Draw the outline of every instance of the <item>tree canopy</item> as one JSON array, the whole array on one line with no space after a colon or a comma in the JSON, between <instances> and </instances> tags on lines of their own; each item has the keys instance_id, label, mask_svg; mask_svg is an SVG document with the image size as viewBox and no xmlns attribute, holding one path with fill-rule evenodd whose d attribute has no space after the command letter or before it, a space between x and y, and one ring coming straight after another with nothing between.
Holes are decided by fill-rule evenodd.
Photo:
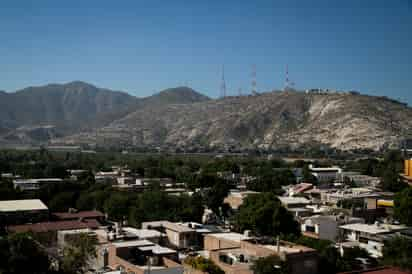
<instances>
[{"instance_id":1,"label":"tree canopy","mask_svg":"<svg viewBox=\"0 0 412 274\"><path fill-rule=\"evenodd\" d=\"M287 209L282 206L278 198L272 193L262 193L254 195L249 195L244 202L239 208L239 210L235 217L235 229L241 232L245 230L252 230L255 234L260 235L274 236L284 234L299 234L299 228L298 224L294 219L292 214L287 211Z\"/></svg>"},{"instance_id":2,"label":"tree canopy","mask_svg":"<svg viewBox=\"0 0 412 274\"><path fill-rule=\"evenodd\" d=\"M406 188L395 196L394 205L394 209L395 217L399 219L400 222L409 226L412 226L412 187L407 187L409 188Z\"/></svg>"},{"instance_id":3,"label":"tree canopy","mask_svg":"<svg viewBox=\"0 0 412 274\"><path fill-rule=\"evenodd\" d=\"M408 239L404 237L396 237L389 240L384 243L382 263L386 265L390 265L395 266L412 271L412 240Z\"/></svg>"},{"instance_id":4,"label":"tree canopy","mask_svg":"<svg viewBox=\"0 0 412 274\"><path fill-rule=\"evenodd\" d=\"M44 274L51 273L49 259L47 255L36 241L28 234L13 234L6 237L0 237L0 253L1 257L0 262L0 273L9 274L31 273L36 274Z\"/></svg>"}]
</instances>

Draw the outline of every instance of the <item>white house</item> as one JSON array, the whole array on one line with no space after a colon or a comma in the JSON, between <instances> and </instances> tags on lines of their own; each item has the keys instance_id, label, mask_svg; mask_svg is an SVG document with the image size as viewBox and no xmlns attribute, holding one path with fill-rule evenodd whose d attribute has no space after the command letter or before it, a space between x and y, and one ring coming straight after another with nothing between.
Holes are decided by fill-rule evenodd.
<instances>
[{"instance_id":1,"label":"white house","mask_svg":"<svg viewBox=\"0 0 412 274\"><path fill-rule=\"evenodd\" d=\"M313 165L309 165L309 169L312 175L316 177L319 183L320 182L327 182L334 181L340 178L340 174L342 173L342 169L338 167L313 167Z\"/></svg>"},{"instance_id":2,"label":"white house","mask_svg":"<svg viewBox=\"0 0 412 274\"><path fill-rule=\"evenodd\" d=\"M371 225L367 224L356 223L354 224L349 224L341 226L340 227L346 240L350 242L356 243L360 247L368 251L372 256L377 258L382 256L382 251L384 244L384 240L390 236L403 231L408 230L408 227L401 225L384 224L376 223Z\"/></svg>"},{"instance_id":3,"label":"white house","mask_svg":"<svg viewBox=\"0 0 412 274\"><path fill-rule=\"evenodd\" d=\"M361 218L358 218L345 216L323 215L315 215L302 219L301 224L301 228L302 234L308 237L319 239L323 239L333 241L337 240L339 231L338 230L339 225L353 223L362 223L365 221Z\"/></svg>"}]
</instances>

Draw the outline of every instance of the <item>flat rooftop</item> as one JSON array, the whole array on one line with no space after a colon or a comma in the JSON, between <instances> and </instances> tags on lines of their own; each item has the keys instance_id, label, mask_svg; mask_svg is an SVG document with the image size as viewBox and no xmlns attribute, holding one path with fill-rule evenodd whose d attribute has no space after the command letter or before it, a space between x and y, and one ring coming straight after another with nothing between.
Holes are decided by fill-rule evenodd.
<instances>
[{"instance_id":1,"label":"flat rooftop","mask_svg":"<svg viewBox=\"0 0 412 274\"><path fill-rule=\"evenodd\" d=\"M314 249L304 246L300 245L286 244L283 244L283 243L279 245L279 251L282 253L290 254L294 253L309 252L315 251ZM276 245L262 245L266 248L277 252L278 248Z\"/></svg>"},{"instance_id":2,"label":"flat rooftop","mask_svg":"<svg viewBox=\"0 0 412 274\"><path fill-rule=\"evenodd\" d=\"M100 218L104 217L104 216L103 212L91 210L93 211L82 211L70 213L71 212L56 212L51 214L58 218L63 220L66 219L88 218Z\"/></svg>"},{"instance_id":3,"label":"flat rooftop","mask_svg":"<svg viewBox=\"0 0 412 274\"><path fill-rule=\"evenodd\" d=\"M400 225L380 224L381 225L372 224L372 225L360 223L356 223L354 224L349 224L341 226L339 227L342 229L355 231L367 233L372 234L381 234L399 231L403 230L408 229L406 226Z\"/></svg>"},{"instance_id":4,"label":"flat rooftop","mask_svg":"<svg viewBox=\"0 0 412 274\"><path fill-rule=\"evenodd\" d=\"M287 204L285 205L292 204L310 204L310 201L307 199L303 197L286 197L278 196L278 198L281 202L283 204Z\"/></svg>"},{"instance_id":5,"label":"flat rooftop","mask_svg":"<svg viewBox=\"0 0 412 274\"><path fill-rule=\"evenodd\" d=\"M227 233L218 233L208 234L208 236L224 240L227 240L237 242L242 242L240 241L251 239L251 238L239 233L229 232Z\"/></svg>"},{"instance_id":6,"label":"flat rooftop","mask_svg":"<svg viewBox=\"0 0 412 274\"><path fill-rule=\"evenodd\" d=\"M41 178L37 179L19 179L13 180L13 183L16 184L36 183L54 183L63 182L63 179L59 178Z\"/></svg>"},{"instance_id":7,"label":"flat rooftop","mask_svg":"<svg viewBox=\"0 0 412 274\"><path fill-rule=\"evenodd\" d=\"M154 221L152 222L146 222L142 223L142 228L150 229L151 228L162 227L173 231L182 233L189 232L193 232L196 230L189 228L190 227L178 223L174 223L169 221Z\"/></svg>"},{"instance_id":8,"label":"flat rooftop","mask_svg":"<svg viewBox=\"0 0 412 274\"><path fill-rule=\"evenodd\" d=\"M177 252L175 250L160 246L156 244L151 246L146 246L138 247L139 250L144 251L150 251L154 254L157 255L160 255L173 254Z\"/></svg>"},{"instance_id":9,"label":"flat rooftop","mask_svg":"<svg viewBox=\"0 0 412 274\"><path fill-rule=\"evenodd\" d=\"M43 210L48 210L47 206L39 199L29 199L25 200L12 200L0 201L0 212L11 212L22 211Z\"/></svg>"},{"instance_id":10,"label":"flat rooftop","mask_svg":"<svg viewBox=\"0 0 412 274\"><path fill-rule=\"evenodd\" d=\"M162 236L162 233L158 231L150 229L138 229L131 227L124 227L121 229L125 232L137 237L141 239L151 238L160 237Z\"/></svg>"},{"instance_id":11,"label":"flat rooftop","mask_svg":"<svg viewBox=\"0 0 412 274\"><path fill-rule=\"evenodd\" d=\"M31 224L15 225L7 227L8 231L21 233L22 232L29 232L29 231L37 233L53 231L68 230L73 230L89 228L91 229L95 229L99 227L100 223L93 219L82 221L67 221L45 222Z\"/></svg>"},{"instance_id":12,"label":"flat rooftop","mask_svg":"<svg viewBox=\"0 0 412 274\"><path fill-rule=\"evenodd\" d=\"M111 243L117 248L126 247L139 247L148 246L152 246L155 244L147 240L135 240L133 241L125 241L115 242Z\"/></svg>"}]
</instances>

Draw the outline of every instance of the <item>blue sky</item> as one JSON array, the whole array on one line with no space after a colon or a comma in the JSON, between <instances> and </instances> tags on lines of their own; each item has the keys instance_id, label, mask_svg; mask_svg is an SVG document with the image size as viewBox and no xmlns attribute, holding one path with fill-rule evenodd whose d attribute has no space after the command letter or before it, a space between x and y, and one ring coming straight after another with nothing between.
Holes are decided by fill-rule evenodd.
<instances>
[{"instance_id":1,"label":"blue sky","mask_svg":"<svg viewBox=\"0 0 412 274\"><path fill-rule=\"evenodd\" d=\"M235 94L240 87L244 93L250 90L251 65L256 63L258 91L284 87L285 68L288 63L290 77L298 88L318 87L357 90L374 95L386 95L412 103L412 0L358 0L244 1L157 1L133 1L75 0L67 1L45 0L40 1L2 0L0 4L0 90L12 91L28 86L67 82L75 80L90 82L98 86L127 91L138 96L146 96L165 88L183 85L187 85L212 97L219 96L221 68L224 63L228 94Z\"/></svg>"}]
</instances>

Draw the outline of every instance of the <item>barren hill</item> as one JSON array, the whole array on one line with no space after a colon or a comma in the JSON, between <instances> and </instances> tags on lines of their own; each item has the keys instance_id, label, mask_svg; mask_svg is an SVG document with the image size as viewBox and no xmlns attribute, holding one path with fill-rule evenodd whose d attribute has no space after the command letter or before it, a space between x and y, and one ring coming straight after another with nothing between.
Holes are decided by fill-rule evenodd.
<instances>
[{"instance_id":1,"label":"barren hill","mask_svg":"<svg viewBox=\"0 0 412 274\"><path fill-rule=\"evenodd\" d=\"M412 135L412 108L393 100L385 98L345 93L323 94L308 94L301 92L272 92L254 96L230 97L217 100L209 100L186 104L170 104L149 108L141 108L95 131L87 132L56 140L56 142L85 143L95 143L101 145L142 146L157 146L187 148L191 147L210 148L222 148L233 147L239 149L258 148L267 149L285 147L298 147L316 144L322 144L341 149L367 148L376 149L386 145L397 144L401 138Z\"/></svg>"}]
</instances>

